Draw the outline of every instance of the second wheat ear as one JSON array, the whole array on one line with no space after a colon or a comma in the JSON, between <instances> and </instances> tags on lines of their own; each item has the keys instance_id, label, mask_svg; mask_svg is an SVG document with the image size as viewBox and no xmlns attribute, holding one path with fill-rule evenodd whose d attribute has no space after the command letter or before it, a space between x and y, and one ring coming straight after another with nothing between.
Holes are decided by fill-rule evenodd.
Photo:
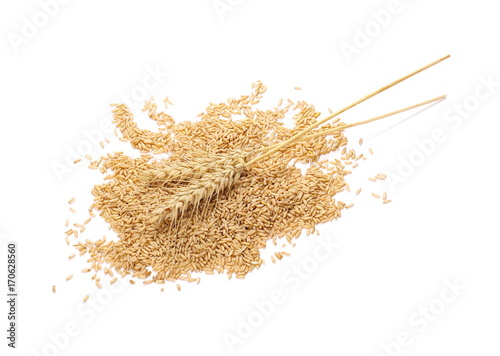
<instances>
[{"instance_id":1,"label":"second wheat ear","mask_svg":"<svg viewBox=\"0 0 500 356\"><path fill-rule=\"evenodd\" d=\"M382 87L309 126L290 138L280 143L254 151L239 149L228 150L223 153L216 154L204 152L194 152L192 161L171 165L165 165L164 169L146 170L141 174L141 178L145 183L162 182L169 185L172 191L165 205L153 211L152 222L160 225L168 219L173 224L190 208L197 209L201 201L207 200L229 188L239 179L244 169L248 168L253 164L295 143L322 135L328 135L348 128L365 124L421 106L445 99L444 95L382 115L369 119L314 133L306 136L306 134L335 117L357 105L450 57L447 55Z\"/></svg>"}]
</instances>

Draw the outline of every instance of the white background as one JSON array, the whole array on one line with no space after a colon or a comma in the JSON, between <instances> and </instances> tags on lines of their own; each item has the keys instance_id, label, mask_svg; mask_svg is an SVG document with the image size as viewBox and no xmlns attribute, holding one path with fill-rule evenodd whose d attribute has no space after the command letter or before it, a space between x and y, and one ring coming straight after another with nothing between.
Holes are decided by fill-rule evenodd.
<instances>
[{"instance_id":1,"label":"white background","mask_svg":"<svg viewBox=\"0 0 500 356\"><path fill-rule=\"evenodd\" d=\"M1 173L1 291L5 291L5 241L18 242L18 349L8 355L87 355L91 354L224 355L231 353L224 334L240 338L232 353L240 355L442 355L499 354L500 311L498 202L500 198L498 185L500 57L498 42L500 23L492 1L402 0L394 6L390 1L305 1L221 0L230 8L218 13L212 0L198 1L71 1L47 8L45 1L1 2L1 65L0 69L2 126L0 131ZM146 94L161 100L168 95L174 103L169 112L179 120L193 119L211 102L250 93L250 83L261 79L269 88L261 107L273 107L281 97L312 102L321 112L341 107L383 85L448 53L452 58L342 115L345 122L352 122L446 93L449 99L405 121L410 113L348 132L354 148L360 136L366 140L359 153L371 146L376 153L348 178L353 188L364 187L361 196L343 195L343 201L356 203L340 220L320 227L321 237L300 237L290 256L275 265L269 263L243 280L227 281L225 276L204 276L200 285L184 283L181 293L170 283L162 294L159 286L126 285L117 291L99 290L79 270L85 267L84 259L66 260L72 249L64 243L64 220L84 221L92 186L103 178L81 165L67 167L62 176L55 171L86 138L85 134L110 121L110 103L118 100L130 104L138 117L142 117L131 93L141 93L141 84L153 69L163 73ZM418 161L411 172L391 189L387 182L371 183L366 178L377 173L397 173L410 158ZM319 262L313 257L319 241L331 239L341 244L327 260ZM281 303L264 317L254 304L270 297L274 288L283 294ZM428 141L436 128L446 136L425 155L415 142ZM106 132L112 144L105 149L92 145L93 156L128 147ZM3 302L0 317L2 355L6 354L7 311ZM107 232L105 224L93 221L87 238L96 239ZM305 277L286 282L295 265L312 271ZM388 193L393 203L384 205L369 195L372 191ZM68 211L67 200L76 195L76 216ZM81 306L81 300L86 293L99 304ZM451 282L467 288L454 294L446 288ZM255 326L245 334L238 327L249 319ZM488 91L480 80L496 82ZM67 328L77 328L77 336L67 336ZM426 320L422 313L429 305L433 311ZM411 341L397 347L398 337ZM341 48L357 48L350 56ZM76 277L66 284L68 274Z\"/></svg>"}]
</instances>

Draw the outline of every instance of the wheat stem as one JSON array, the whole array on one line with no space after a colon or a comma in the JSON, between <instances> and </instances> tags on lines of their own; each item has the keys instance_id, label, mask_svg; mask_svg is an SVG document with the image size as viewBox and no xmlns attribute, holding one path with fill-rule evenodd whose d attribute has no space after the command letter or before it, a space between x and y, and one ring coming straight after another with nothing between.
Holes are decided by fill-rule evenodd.
<instances>
[{"instance_id":1,"label":"wheat stem","mask_svg":"<svg viewBox=\"0 0 500 356\"><path fill-rule=\"evenodd\" d=\"M443 100L446 98L446 95L441 95L441 96L431 99L403 108L384 114L377 116L364 120L349 124L345 124L334 128L325 130L309 135L302 137L300 141L306 141L306 140L320 136L332 134L332 133L345 130L345 129L366 124L401 113L424 105Z\"/></svg>"},{"instance_id":2,"label":"wheat stem","mask_svg":"<svg viewBox=\"0 0 500 356\"><path fill-rule=\"evenodd\" d=\"M439 59L392 82L357 100L343 108L319 121L307 127L292 137L268 150L264 153L249 161L246 166L248 166L261 160L269 156L282 148L290 145L295 142L307 133L320 125L359 104L392 87L429 68L441 62L450 57L450 55L447 55Z\"/></svg>"}]
</instances>

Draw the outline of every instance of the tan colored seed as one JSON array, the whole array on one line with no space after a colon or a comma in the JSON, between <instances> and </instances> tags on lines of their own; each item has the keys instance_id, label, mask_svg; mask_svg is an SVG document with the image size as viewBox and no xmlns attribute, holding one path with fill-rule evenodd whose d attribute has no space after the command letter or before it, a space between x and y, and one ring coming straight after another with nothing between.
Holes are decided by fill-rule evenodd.
<instances>
[{"instance_id":1,"label":"tan colored seed","mask_svg":"<svg viewBox=\"0 0 500 356\"><path fill-rule=\"evenodd\" d=\"M83 303L86 303L88 301L89 297L89 295L87 295L83 298L82 302L83 300Z\"/></svg>"},{"instance_id":2,"label":"tan colored seed","mask_svg":"<svg viewBox=\"0 0 500 356\"><path fill-rule=\"evenodd\" d=\"M380 195L376 194L378 193L373 193L373 191L371 194L373 197L378 199L379 197L380 199Z\"/></svg>"},{"instance_id":3,"label":"tan colored seed","mask_svg":"<svg viewBox=\"0 0 500 356\"><path fill-rule=\"evenodd\" d=\"M54 284L52 287L52 291L55 295L56 291L56 287Z\"/></svg>"},{"instance_id":4,"label":"tan colored seed","mask_svg":"<svg viewBox=\"0 0 500 356\"><path fill-rule=\"evenodd\" d=\"M362 189L361 187L357 189L356 194L357 195L359 195L361 193Z\"/></svg>"},{"instance_id":5,"label":"tan colored seed","mask_svg":"<svg viewBox=\"0 0 500 356\"><path fill-rule=\"evenodd\" d=\"M181 291L181 287L180 284L177 284L177 290L180 291Z\"/></svg>"},{"instance_id":6,"label":"tan colored seed","mask_svg":"<svg viewBox=\"0 0 500 356\"><path fill-rule=\"evenodd\" d=\"M72 279L73 277L73 275L70 275L66 277L66 281L68 281Z\"/></svg>"}]
</instances>

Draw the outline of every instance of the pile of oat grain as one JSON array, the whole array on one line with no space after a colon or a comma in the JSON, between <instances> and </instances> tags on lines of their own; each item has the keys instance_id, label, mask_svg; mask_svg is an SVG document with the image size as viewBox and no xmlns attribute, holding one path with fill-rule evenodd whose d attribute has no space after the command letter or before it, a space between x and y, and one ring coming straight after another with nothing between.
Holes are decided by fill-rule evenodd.
<instances>
[{"instance_id":1,"label":"pile of oat grain","mask_svg":"<svg viewBox=\"0 0 500 356\"><path fill-rule=\"evenodd\" d=\"M231 149L257 149L278 143L291 137L302 129L316 122L320 114L312 105L304 102L281 104L270 110L255 109L266 89L262 83L256 82L251 94L219 104L210 104L197 121L176 123L170 115L158 111L154 101L147 102L144 111L157 123L159 130L154 132L139 128L126 105L115 105L113 111L114 123L121 134L121 138L141 153L135 158L122 153L110 153L91 163L90 168L99 169L104 176L104 182L91 189L95 200L91 207L91 216L98 213L119 237L113 241L102 239L81 241L75 244L81 255L88 254L91 269L96 273L103 270L112 277L113 270L121 275L143 280L146 284L177 280L198 281L192 274L198 272L210 274L217 272L241 278L264 262L260 253L268 241L282 239L291 244L304 231L313 231L316 225L338 219L346 204L335 199L336 194L348 188L344 178L349 172L342 162L359 158L354 151L346 149L347 139L342 132L298 142L244 170L238 181L229 189L201 204L200 208L186 212L175 224L156 225L151 223L151 213L166 202L172 192L164 183L146 184L139 178L144 170L160 167L167 160L173 163L186 160L195 150L216 153ZM283 119L292 113L295 126L291 129L284 127ZM341 124L338 119L311 132L335 127ZM326 159L321 156L338 151L337 159ZM295 166L296 162L308 165L305 173Z\"/></svg>"}]
</instances>

